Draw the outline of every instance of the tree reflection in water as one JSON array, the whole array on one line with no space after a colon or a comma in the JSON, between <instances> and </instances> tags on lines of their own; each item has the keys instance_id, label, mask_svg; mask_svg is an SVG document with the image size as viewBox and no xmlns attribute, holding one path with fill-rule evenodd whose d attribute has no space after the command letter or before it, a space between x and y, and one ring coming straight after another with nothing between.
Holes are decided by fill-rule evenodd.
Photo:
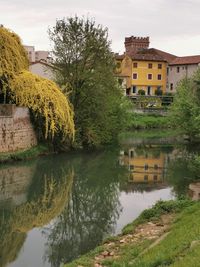
<instances>
[{"instance_id":1,"label":"tree reflection in water","mask_svg":"<svg viewBox=\"0 0 200 267\"><path fill-rule=\"evenodd\" d=\"M50 164L48 160L41 160L36 163L36 168L32 178L32 183L29 188L27 202L20 205L8 209L2 208L0 210L0 235L1 239L0 246L0 267L4 267L10 262L14 261L17 257L21 248L26 238L26 233L33 228L45 225L58 215L63 209L67 202L68 202L73 180L73 172L68 168L64 168L58 164L56 169L54 169L54 165ZM8 176L13 173L8 171L6 179L12 181L13 177ZM9 169L15 168L20 169L20 165L15 167L10 166ZM26 178L30 180L30 177ZM29 171L27 174L30 175Z\"/></svg>"},{"instance_id":2,"label":"tree reflection in water","mask_svg":"<svg viewBox=\"0 0 200 267\"><path fill-rule=\"evenodd\" d=\"M184 146L186 147L179 147L178 149L174 150L174 155L173 153L168 167L167 176L167 182L172 186L174 194L178 198L189 196L189 185L193 182L200 180L200 176L199 172L200 168L200 162L199 153L198 149L195 149L190 147Z\"/></svg>"},{"instance_id":3,"label":"tree reflection in water","mask_svg":"<svg viewBox=\"0 0 200 267\"><path fill-rule=\"evenodd\" d=\"M119 216L121 207L119 200L119 184L126 180L127 176L126 170L117 164L118 157L118 153L105 152L100 154L84 155L72 159L70 163L74 168L74 172L75 174L72 192L69 204L60 215L53 226L46 230L45 233L47 239L46 250L46 259L55 267L60 266L60 262L69 262L81 254L85 253L100 243L105 236L113 233L116 222Z\"/></svg>"}]
</instances>

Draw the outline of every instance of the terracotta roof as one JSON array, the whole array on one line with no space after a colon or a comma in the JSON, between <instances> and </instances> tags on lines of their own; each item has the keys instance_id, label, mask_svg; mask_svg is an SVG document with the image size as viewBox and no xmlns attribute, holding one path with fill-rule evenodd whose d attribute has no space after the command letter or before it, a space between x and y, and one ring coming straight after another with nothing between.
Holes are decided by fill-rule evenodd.
<instances>
[{"instance_id":1,"label":"terracotta roof","mask_svg":"<svg viewBox=\"0 0 200 267\"><path fill-rule=\"evenodd\" d=\"M161 56L169 63L173 61L177 56L161 50L155 48L151 48L148 50L151 50L155 52L157 54Z\"/></svg>"},{"instance_id":2,"label":"terracotta roof","mask_svg":"<svg viewBox=\"0 0 200 267\"><path fill-rule=\"evenodd\" d=\"M50 64L46 62L42 61L34 61L36 62L31 62L30 65L40 64L53 68L55 67Z\"/></svg>"},{"instance_id":3,"label":"terracotta roof","mask_svg":"<svg viewBox=\"0 0 200 267\"><path fill-rule=\"evenodd\" d=\"M194 55L196 56L191 56L179 57L175 58L169 65L185 65L196 64L200 63L200 55Z\"/></svg>"},{"instance_id":4,"label":"terracotta roof","mask_svg":"<svg viewBox=\"0 0 200 267\"><path fill-rule=\"evenodd\" d=\"M115 77L126 78L130 77L130 75L123 74L119 73L120 74L116 73L114 75Z\"/></svg>"},{"instance_id":5,"label":"terracotta roof","mask_svg":"<svg viewBox=\"0 0 200 267\"><path fill-rule=\"evenodd\" d=\"M115 54L115 59L118 60L123 60L125 56L124 54L120 55L119 54Z\"/></svg>"},{"instance_id":6,"label":"terracotta roof","mask_svg":"<svg viewBox=\"0 0 200 267\"><path fill-rule=\"evenodd\" d=\"M54 67L49 63L46 62L42 60L38 60L40 61L35 61L30 63L30 65L40 64L45 65L49 67L53 67L52 68Z\"/></svg>"},{"instance_id":7,"label":"terracotta roof","mask_svg":"<svg viewBox=\"0 0 200 267\"><path fill-rule=\"evenodd\" d=\"M167 60L162 56L158 54L157 53L155 50L151 49L143 49L139 51L136 54L132 55L132 59L134 60L149 61L158 61L162 62Z\"/></svg>"}]
</instances>

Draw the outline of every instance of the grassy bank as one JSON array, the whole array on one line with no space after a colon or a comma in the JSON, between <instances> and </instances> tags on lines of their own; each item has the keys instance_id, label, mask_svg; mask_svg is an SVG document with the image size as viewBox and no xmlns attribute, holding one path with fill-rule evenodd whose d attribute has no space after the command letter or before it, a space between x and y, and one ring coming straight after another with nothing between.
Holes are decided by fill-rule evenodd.
<instances>
[{"instance_id":1,"label":"grassy bank","mask_svg":"<svg viewBox=\"0 0 200 267\"><path fill-rule=\"evenodd\" d=\"M155 115L151 114L152 115L144 114L139 114L133 113L131 117L130 126L131 129L145 129L162 128L169 128L169 118L166 116Z\"/></svg>"},{"instance_id":2,"label":"grassy bank","mask_svg":"<svg viewBox=\"0 0 200 267\"><path fill-rule=\"evenodd\" d=\"M169 129L164 129L159 131L155 128L153 129L141 129L132 131L128 131L124 132L119 135L119 140L121 139L132 138L130 137L135 138L152 139L165 138L176 137L181 134L175 129L167 128Z\"/></svg>"},{"instance_id":3,"label":"grassy bank","mask_svg":"<svg viewBox=\"0 0 200 267\"><path fill-rule=\"evenodd\" d=\"M65 265L65 267L75 267L79 266L88 267L102 267L100 266L123 267L129 266L136 267L162 267L166 266L181 267L196 267L200 266L200 202L194 202L187 200L179 200L175 201L160 201L151 209L145 210L135 221L124 228L122 235L107 240L100 246L86 255L81 257L73 262Z\"/></svg>"},{"instance_id":4,"label":"grassy bank","mask_svg":"<svg viewBox=\"0 0 200 267\"><path fill-rule=\"evenodd\" d=\"M49 150L47 146L43 144L40 144L40 145L33 147L27 150L22 150L14 152L6 153L0 153L0 163L7 163L15 161L20 161L30 159L37 157L41 155L44 155L49 153Z\"/></svg>"}]
</instances>

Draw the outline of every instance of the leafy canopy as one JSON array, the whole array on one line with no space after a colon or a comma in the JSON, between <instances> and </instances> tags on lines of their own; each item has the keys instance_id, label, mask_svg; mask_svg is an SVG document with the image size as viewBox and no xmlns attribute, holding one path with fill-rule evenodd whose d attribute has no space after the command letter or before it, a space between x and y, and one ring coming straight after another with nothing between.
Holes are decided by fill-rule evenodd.
<instances>
[{"instance_id":1,"label":"leafy canopy","mask_svg":"<svg viewBox=\"0 0 200 267\"><path fill-rule=\"evenodd\" d=\"M32 111L35 122L41 121L42 137L53 139L56 134L61 135L65 140L67 136L72 137L74 136L73 110L68 100L56 85L56 84L46 79L34 75L28 71L29 64L25 49L22 45L19 37L11 31L3 27L0 27L0 96L4 95L4 102L10 103L15 103L19 105L28 107ZM35 126L39 126L37 122Z\"/></svg>"},{"instance_id":2,"label":"leafy canopy","mask_svg":"<svg viewBox=\"0 0 200 267\"><path fill-rule=\"evenodd\" d=\"M178 84L177 88L177 92L175 96L174 102L171 108L171 124L180 130L184 134L188 135L191 140L195 138L200 136L200 69L190 78L185 78Z\"/></svg>"},{"instance_id":3,"label":"leafy canopy","mask_svg":"<svg viewBox=\"0 0 200 267\"><path fill-rule=\"evenodd\" d=\"M125 107L126 103L123 102L122 95L122 91L113 75L113 72L115 63L113 55L110 49L110 43L108 40L108 30L100 25L96 25L94 20L79 18L76 16L56 21L56 26L49 30L50 39L53 43L53 54L56 70L56 78L58 83L66 94L70 93L69 96L74 107L75 115L76 139L76 143L81 146L87 147L96 147L102 144L109 143L116 138L119 131L123 128L124 118L126 111Z\"/></svg>"}]
</instances>

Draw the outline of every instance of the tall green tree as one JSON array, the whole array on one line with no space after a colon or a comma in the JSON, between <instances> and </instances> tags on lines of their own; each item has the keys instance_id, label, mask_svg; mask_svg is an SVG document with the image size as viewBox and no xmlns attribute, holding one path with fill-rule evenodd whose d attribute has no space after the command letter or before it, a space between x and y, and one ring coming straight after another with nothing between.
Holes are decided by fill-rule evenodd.
<instances>
[{"instance_id":1,"label":"tall green tree","mask_svg":"<svg viewBox=\"0 0 200 267\"><path fill-rule=\"evenodd\" d=\"M117 82L113 74L115 63L114 57L111 51L108 39L108 31L100 25L96 25L94 20L79 18L76 16L56 21L56 26L49 30L50 39L53 43L53 55L57 82L63 89L66 95L68 95L74 107L75 115L76 143L84 147L97 147L102 144L109 143L115 138L124 125L125 121L126 105L122 97L122 91Z\"/></svg>"},{"instance_id":2,"label":"tall green tree","mask_svg":"<svg viewBox=\"0 0 200 267\"><path fill-rule=\"evenodd\" d=\"M185 78L178 84L177 88L177 92L175 96L174 102L171 108L171 124L180 130L182 133L187 135L191 141L195 139L200 137L200 69L190 78Z\"/></svg>"}]
</instances>

